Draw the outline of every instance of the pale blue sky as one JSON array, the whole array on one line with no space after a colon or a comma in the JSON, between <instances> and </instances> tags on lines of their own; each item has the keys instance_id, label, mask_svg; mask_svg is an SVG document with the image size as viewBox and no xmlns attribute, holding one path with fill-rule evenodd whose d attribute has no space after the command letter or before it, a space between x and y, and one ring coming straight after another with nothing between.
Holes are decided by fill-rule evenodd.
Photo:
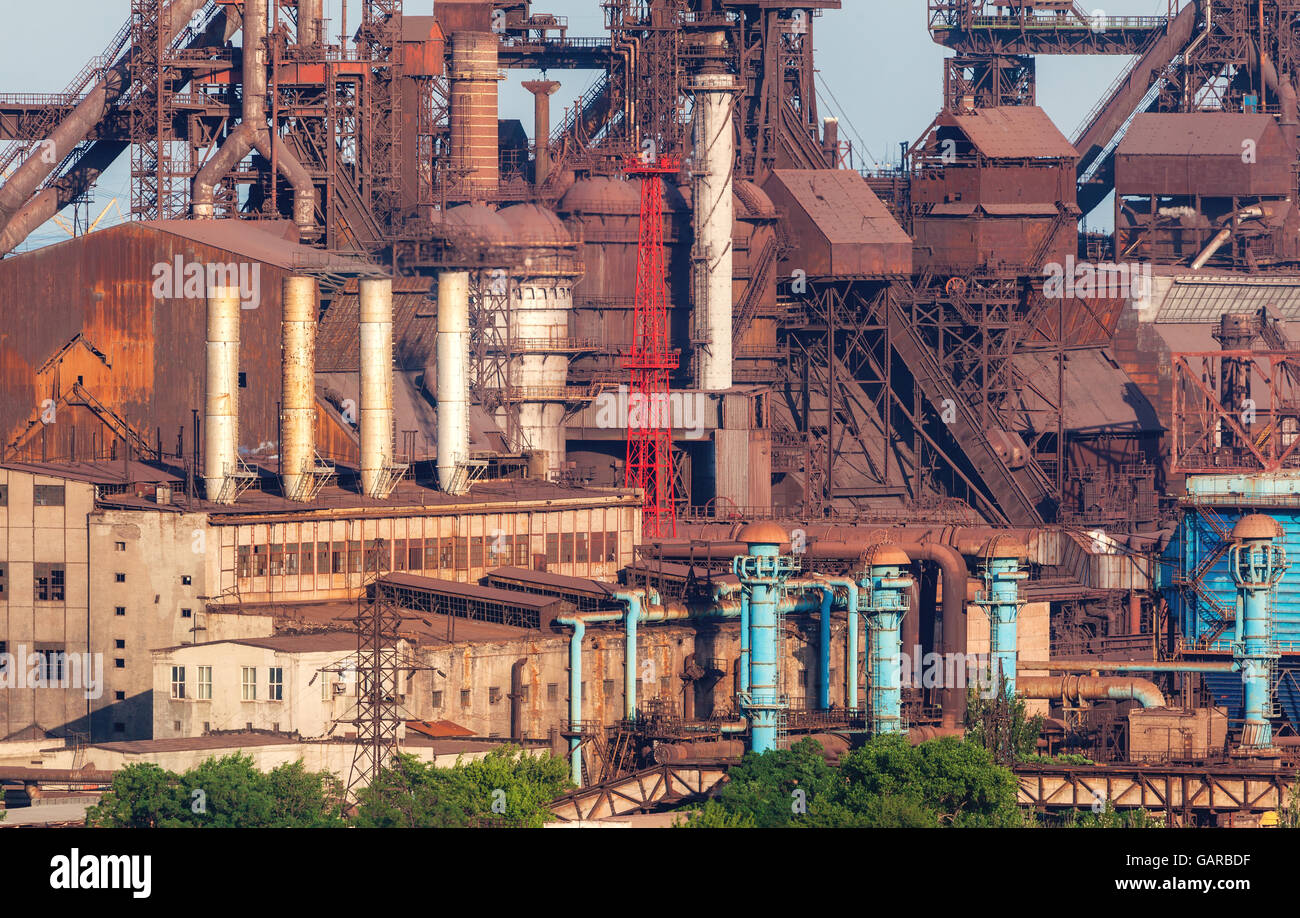
<instances>
[{"instance_id":1,"label":"pale blue sky","mask_svg":"<svg viewBox=\"0 0 1300 918\"><path fill-rule=\"evenodd\" d=\"M844 10L826 13L814 26L823 83L818 84L821 112L842 118L842 138L854 141L860 167L873 159L886 163L896 158L899 142L914 140L933 118L941 100L943 49L931 42L926 27L926 0L843 0ZM44 0L34 3L0 0L4 15L0 36L0 92L60 92L90 58L99 53L129 16L131 0ZM1066 135L1070 134L1125 62L1123 58L1045 58L1038 60L1039 101ZM568 16L572 35L601 35L600 0L535 0L533 10ZM116 196L123 211L129 210L129 172L125 155L100 181L91 217ZM531 100L517 84L530 75L517 71L502 87L502 116L520 118L531 130ZM1103 5L1110 15L1165 13L1166 0L1110 0ZM556 119L566 103L595 79L593 73L550 73L566 83L555 103ZM30 238L26 248L67 238L60 228L48 224ZM340 29L342 0L324 0L334 34ZM432 12L433 0L407 0L406 11L412 15ZM359 21L360 0L349 0L349 29ZM118 219L114 212L104 223Z\"/></svg>"}]
</instances>

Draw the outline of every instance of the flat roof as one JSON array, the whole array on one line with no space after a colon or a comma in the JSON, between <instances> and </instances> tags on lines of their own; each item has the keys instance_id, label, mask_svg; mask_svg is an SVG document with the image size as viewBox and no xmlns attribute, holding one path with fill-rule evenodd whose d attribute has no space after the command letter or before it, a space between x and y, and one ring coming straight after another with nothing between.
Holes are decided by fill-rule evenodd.
<instances>
[{"instance_id":1,"label":"flat roof","mask_svg":"<svg viewBox=\"0 0 1300 918\"><path fill-rule=\"evenodd\" d=\"M559 598L517 591L499 589L478 584L469 584L432 578L408 573L397 572L382 575L377 583L435 593L542 610L564 601Z\"/></svg>"}]
</instances>

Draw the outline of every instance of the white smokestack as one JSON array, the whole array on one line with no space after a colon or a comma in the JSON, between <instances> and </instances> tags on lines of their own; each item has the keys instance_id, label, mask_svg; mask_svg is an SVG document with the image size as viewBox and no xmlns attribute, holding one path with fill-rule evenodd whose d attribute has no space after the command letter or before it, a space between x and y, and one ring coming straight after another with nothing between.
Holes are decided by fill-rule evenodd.
<instances>
[{"instance_id":1,"label":"white smokestack","mask_svg":"<svg viewBox=\"0 0 1300 918\"><path fill-rule=\"evenodd\" d=\"M309 486L315 465L315 386L314 377L315 338L319 291L314 277L290 276L285 278L283 286L282 361L282 392L280 466L283 494L292 500L307 500L312 490Z\"/></svg>"},{"instance_id":2,"label":"white smokestack","mask_svg":"<svg viewBox=\"0 0 1300 918\"><path fill-rule=\"evenodd\" d=\"M705 73L696 77L693 89L695 99L693 196L695 244L693 263L694 318L697 338L702 339L698 363L698 383L701 389L714 391L732 387L733 226L734 221L733 176L735 149L732 106L735 91L734 78L724 73Z\"/></svg>"},{"instance_id":3,"label":"white smokestack","mask_svg":"<svg viewBox=\"0 0 1300 918\"><path fill-rule=\"evenodd\" d=\"M362 490L365 495L375 497L386 496L393 459L393 311L391 278L363 278L359 284L360 339L360 458Z\"/></svg>"},{"instance_id":4,"label":"white smokestack","mask_svg":"<svg viewBox=\"0 0 1300 918\"><path fill-rule=\"evenodd\" d=\"M453 489L457 464L468 458L469 442L468 350L469 346L469 273L464 271L449 271L439 275L437 343L437 392L438 414L437 466L439 485L445 492Z\"/></svg>"},{"instance_id":5,"label":"white smokestack","mask_svg":"<svg viewBox=\"0 0 1300 918\"><path fill-rule=\"evenodd\" d=\"M226 503L234 503L235 487L226 487L238 464L238 397L239 327L242 302L240 288L236 287L210 287L207 302L206 393L204 432L204 463L203 472L206 499Z\"/></svg>"}]
</instances>

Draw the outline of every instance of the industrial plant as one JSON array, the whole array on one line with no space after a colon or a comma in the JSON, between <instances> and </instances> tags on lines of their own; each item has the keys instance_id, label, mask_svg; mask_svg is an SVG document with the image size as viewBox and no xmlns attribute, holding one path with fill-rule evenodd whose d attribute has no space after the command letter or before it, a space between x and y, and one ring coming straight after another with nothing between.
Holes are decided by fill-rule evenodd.
<instances>
[{"instance_id":1,"label":"industrial plant","mask_svg":"<svg viewBox=\"0 0 1300 918\"><path fill-rule=\"evenodd\" d=\"M579 35L542 0L361 0L331 20L323 0L129 0L129 20L57 95L8 85L0 96L0 778L10 813L58 796L100 792L133 762L182 769L227 750L338 774L351 800L400 751L439 765L508 745L565 759L571 788L551 808L558 821L586 823L701 804L748 758L814 739L832 764L883 734L919 744L1038 726L1027 755L989 747L1015 777L1018 809L1047 823L1081 811L1145 811L1174 827L1274 825L1300 780L1300 346L1300 80L1300 5L1290 0L1151 0L1153 15L1112 17L1071 0L909 0L945 66L907 75L942 87L942 106L890 164L875 164L828 113L817 42L866 0L586 0L605 28ZM1083 87L1092 111L1071 134L1036 103L1036 63L1044 56L1112 55L1127 62L1112 85ZM75 223L108 169L130 173L126 219L104 228ZM54 245L28 245L35 230L73 213L73 233Z\"/></svg>"}]
</instances>

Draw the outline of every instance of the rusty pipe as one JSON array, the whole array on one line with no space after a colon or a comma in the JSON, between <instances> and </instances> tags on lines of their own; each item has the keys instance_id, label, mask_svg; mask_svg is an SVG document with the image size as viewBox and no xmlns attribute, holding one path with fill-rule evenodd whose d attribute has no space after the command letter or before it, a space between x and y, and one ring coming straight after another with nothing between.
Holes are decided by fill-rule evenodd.
<instances>
[{"instance_id":1,"label":"rusty pipe","mask_svg":"<svg viewBox=\"0 0 1300 918\"><path fill-rule=\"evenodd\" d=\"M1017 693L1026 698L1045 699L1069 703L1112 700L1119 701L1131 700L1139 703L1145 708L1159 708L1167 706L1160 689L1151 680L1123 677L1064 676L1027 676L1017 679Z\"/></svg>"},{"instance_id":2,"label":"rusty pipe","mask_svg":"<svg viewBox=\"0 0 1300 918\"><path fill-rule=\"evenodd\" d=\"M92 129L106 117L110 109L131 86L128 53L108 71L45 140L38 143L0 189L0 229L6 229L22 207L29 202L40 186L74 149L86 139ZM168 46L189 23L192 16L206 4L207 0L173 0L160 17L160 41ZM17 242L0 252L7 253Z\"/></svg>"},{"instance_id":3,"label":"rusty pipe","mask_svg":"<svg viewBox=\"0 0 1300 918\"><path fill-rule=\"evenodd\" d=\"M511 739L517 742L523 740L523 686L522 671L527 662L527 658L518 658L511 667L510 714L510 733Z\"/></svg>"}]
</instances>

